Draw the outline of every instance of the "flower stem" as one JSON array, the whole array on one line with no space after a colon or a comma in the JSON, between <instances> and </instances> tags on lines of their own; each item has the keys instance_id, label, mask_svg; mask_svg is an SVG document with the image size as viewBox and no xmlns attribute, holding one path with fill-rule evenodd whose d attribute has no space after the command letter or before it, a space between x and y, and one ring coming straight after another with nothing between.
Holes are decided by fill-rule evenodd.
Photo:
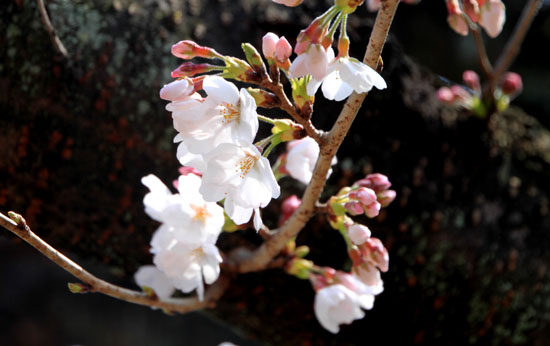
<instances>
[{"instance_id":1,"label":"flower stem","mask_svg":"<svg viewBox=\"0 0 550 346\"><path fill-rule=\"evenodd\" d=\"M257 115L259 120L273 125L275 123L274 120L268 117L258 114Z\"/></svg>"}]
</instances>

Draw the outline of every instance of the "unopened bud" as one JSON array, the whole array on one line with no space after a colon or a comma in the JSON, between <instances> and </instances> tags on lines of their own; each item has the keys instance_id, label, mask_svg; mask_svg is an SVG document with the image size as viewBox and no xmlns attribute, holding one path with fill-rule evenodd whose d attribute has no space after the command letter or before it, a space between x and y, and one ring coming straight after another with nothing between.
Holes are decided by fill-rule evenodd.
<instances>
[{"instance_id":1,"label":"unopened bud","mask_svg":"<svg viewBox=\"0 0 550 346\"><path fill-rule=\"evenodd\" d=\"M447 20L450 27L456 32L461 35L466 36L468 33L468 24L461 10L457 0L447 0L447 4L448 14Z\"/></svg>"},{"instance_id":2,"label":"unopened bud","mask_svg":"<svg viewBox=\"0 0 550 346\"><path fill-rule=\"evenodd\" d=\"M463 5L464 11L472 21L473 23L477 23L479 19L480 13L480 8L479 4L477 0L463 0Z\"/></svg>"},{"instance_id":3,"label":"unopened bud","mask_svg":"<svg viewBox=\"0 0 550 346\"><path fill-rule=\"evenodd\" d=\"M387 207L390 203L394 201L396 197L396 191L392 190L386 190L381 192L377 195L378 201L381 205L381 207Z\"/></svg>"},{"instance_id":4,"label":"unopened bud","mask_svg":"<svg viewBox=\"0 0 550 346\"><path fill-rule=\"evenodd\" d=\"M504 94L514 96L518 94L522 91L522 79L520 75L516 73L512 72L507 72L504 76L503 83L502 81L501 89Z\"/></svg>"},{"instance_id":5,"label":"unopened bud","mask_svg":"<svg viewBox=\"0 0 550 346\"><path fill-rule=\"evenodd\" d=\"M365 206L369 205L375 201L377 200L377 196L375 192L375 191L370 188L364 187L359 187L358 189L351 192L350 193L350 198L352 198L358 200Z\"/></svg>"},{"instance_id":6,"label":"unopened bud","mask_svg":"<svg viewBox=\"0 0 550 346\"><path fill-rule=\"evenodd\" d=\"M274 59L275 57L275 53L277 42L279 41L279 37L275 34L270 32L263 36L262 41L262 50L263 54L266 59Z\"/></svg>"},{"instance_id":7,"label":"unopened bud","mask_svg":"<svg viewBox=\"0 0 550 346\"><path fill-rule=\"evenodd\" d=\"M206 73L214 71L221 71L225 67L221 66L213 65L205 63L197 64L190 62L185 62L177 68L171 72L172 78L191 77L199 74Z\"/></svg>"},{"instance_id":8,"label":"unopened bud","mask_svg":"<svg viewBox=\"0 0 550 346\"><path fill-rule=\"evenodd\" d=\"M357 202L346 202L344 208L345 206L346 211L353 216L355 216L360 215L364 213L364 208L362 204Z\"/></svg>"},{"instance_id":9,"label":"unopened bud","mask_svg":"<svg viewBox=\"0 0 550 346\"><path fill-rule=\"evenodd\" d=\"M304 245L305 246L300 246L295 249L294 251L294 255L297 257L298 257L302 258L308 255L310 251L309 247Z\"/></svg>"},{"instance_id":10,"label":"unopened bud","mask_svg":"<svg viewBox=\"0 0 550 346\"><path fill-rule=\"evenodd\" d=\"M171 51L173 55L182 59L188 60L196 57L209 58L216 58L223 59L223 56L211 48L207 47L200 46L193 41L189 40L185 40L177 43L173 45Z\"/></svg>"},{"instance_id":11,"label":"unopened bud","mask_svg":"<svg viewBox=\"0 0 550 346\"><path fill-rule=\"evenodd\" d=\"M295 7L299 5L304 1L302 0L271 0L274 2L280 4L282 4L288 7Z\"/></svg>"},{"instance_id":12,"label":"unopened bud","mask_svg":"<svg viewBox=\"0 0 550 346\"><path fill-rule=\"evenodd\" d=\"M249 94L253 97L256 103L257 107L268 108L274 108L279 106L280 102L277 96L274 94L265 90L257 88L253 88L249 87L247 90Z\"/></svg>"},{"instance_id":13,"label":"unopened bud","mask_svg":"<svg viewBox=\"0 0 550 346\"><path fill-rule=\"evenodd\" d=\"M364 258L365 259L378 267L382 272L386 272L389 268L389 255L386 249L380 240L381 239L371 237L364 243L360 247L361 252Z\"/></svg>"},{"instance_id":14,"label":"unopened bud","mask_svg":"<svg viewBox=\"0 0 550 346\"><path fill-rule=\"evenodd\" d=\"M447 104L453 104L455 96L451 89L447 87L441 87L437 92L437 97L440 102Z\"/></svg>"},{"instance_id":15,"label":"unopened bud","mask_svg":"<svg viewBox=\"0 0 550 346\"><path fill-rule=\"evenodd\" d=\"M472 97L472 95L462 87L457 85L454 85L449 89L453 92L455 101L460 101L465 103L470 101Z\"/></svg>"},{"instance_id":16,"label":"unopened bud","mask_svg":"<svg viewBox=\"0 0 550 346\"><path fill-rule=\"evenodd\" d=\"M308 279L310 275L311 270L314 266L313 262L311 261L300 258L296 258L291 260L287 266L286 272L290 274L295 276L301 279Z\"/></svg>"},{"instance_id":17,"label":"unopened bud","mask_svg":"<svg viewBox=\"0 0 550 346\"><path fill-rule=\"evenodd\" d=\"M241 46L245 54L247 60L250 65L257 73L261 75L265 75L267 74L265 66L261 57L258 51L257 51L255 47L248 43L243 43Z\"/></svg>"},{"instance_id":18,"label":"unopened bud","mask_svg":"<svg viewBox=\"0 0 550 346\"><path fill-rule=\"evenodd\" d=\"M75 293L81 294L90 292L90 286L82 283L68 283L68 287L71 292L77 294Z\"/></svg>"},{"instance_id":19,"label":"unopened bud","mask_svg":"<svg viewBox=\"0 0 550 346\"><path fill-rule=\"evenodd\" d=\"M301 203L301 200L295 195L291 195L284 200L281 206L281 215L278 224L281 225L289 219L292 215L299 207Z\"/></svg>"},{"instance_id":20,"label":"unopened bud","mask_svg":"<svg viewBox=\"0 0 550 346\"><path fill-rule=\"evenodd\" d=\"M363 244L371 235L371 232L368 227L365 226L357 223L354 224L348 227L348 234L351 240L354 244L359 245Z\"/></svg>"},{"instance_id":21,"label":"unopened bud","mask_svg":"<svg viewBox=\"0 0 550 346\"><path fill-rule=\"evenodd\" d=\"M477 73L471 70L466 70L468 71L464 71L462 77L466 85L473 90L477 92L481 89L480 85L480 81L479 77Z\"/></svg>"},{"instance_id":22,"label":"unopened bud","mask_svg":"<svg viewBox=\"0 0 550 346\"><path fill-rule=\"evenodd\" d=\"M388 178L388 177L382 174L378 173L373 173L375 174L370 174L355 183L354 186L364 187L369 188L373 190L377 193L387 189L391 187L391 183Z\"/></svg>"},{"instance_id":23,"label":"unopened bud","mask_svg":"<svg viewBox=\"0 0 550 346\"><path fill-rule=\"evenodd\" d=\"M379 215L379 212L381 208L381 204L378 202L376 201L365 207L365 213L369 218L373 218Z\"/></svg>"},{"instance_id":24,"label":"unopened bud","mask_svg":"<svg viewBox=\"0 0 550 346\"><path fill-rule=\"evenodd\" d=\"M328 23L324 23L325 18L324 20L323 16L320 16L315 19L312 22L306 29L301 30L297 38L296 45L294 49L294 52L299 55L307 51L307 48L312 44L320 44L322 40L326 35L328 28Z\"/></svg>"}]
</instances>

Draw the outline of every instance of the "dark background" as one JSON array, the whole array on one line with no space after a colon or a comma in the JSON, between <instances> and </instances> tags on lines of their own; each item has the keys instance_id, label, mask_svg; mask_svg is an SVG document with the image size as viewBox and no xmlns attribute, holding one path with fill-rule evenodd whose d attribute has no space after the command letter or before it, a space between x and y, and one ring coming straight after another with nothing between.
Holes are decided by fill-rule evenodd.
<instances>
[{"instance_id":1,"label":"dark background","mask_svg":"<svg viewBox=\"0 0 550 346\"><path fill-rule=\"evenodd\" d=\"M0 234L0 345L216 345L225 339L240 344L294 345L375 344L440 344L547 345L550 316L549 237L550 148L549 55L543 50L550 44L550 19L548 7L542 7L511 70L522 74L525 90L513 103L513 107L497 118L494 130L488 133L483 121L438 103L433 95L439 86L460 82L463 69L477 69L473 38L458 36L447 27L444 1L424 1L416 6L400 5L383 58L387 91L371 93L338 154L339 163L331 177L324 198L372 171L388 174L398 194L396 201L375 220L363 220L390 250L390 271L383 275L385 290L364 319L342 329L336 337L322 329L313 316L313 291L307 281L300 281L277 270L239 276L214 310L175 317L98 295L71 295L65 284L76 281L6 231ZM88 0L47 2L52 20L70 55L67 61L55 52L32 0L8 1L0 9L0 211L18 210L40 236L100 277L133 288L132 275L139 265L152 263L147 245L157 225L145 215L141 201L146 191L139 178L152 172L168 183L178 176L170 115L157 95L161 85L170 81L170 71L181 62L169 54L171 44L188 38L241 58L240 44L243 40L260 47L261 37L270 30L290 40L331 2L306 0L303 5L292 10L265 0L162 0L136 1ZM319 265L346 267L345 245L320 215L311 221L297 240L313 248L309 257ZM375 16L362 7L349 19L353 56L361 57ZM519 15L523 1L506 1L508 19L500 37L486 41L491 60L496 60ZM313 122L328 131L342 105L318 99ZM252 247L261 241L252 231L224 235L219 242L223 249L239 243ZM285 194L300 193L304 188L287 178L281 182ZM274 201L266 211L266 223L275 226L279 201Z\"/></svg>"}]
</instances>

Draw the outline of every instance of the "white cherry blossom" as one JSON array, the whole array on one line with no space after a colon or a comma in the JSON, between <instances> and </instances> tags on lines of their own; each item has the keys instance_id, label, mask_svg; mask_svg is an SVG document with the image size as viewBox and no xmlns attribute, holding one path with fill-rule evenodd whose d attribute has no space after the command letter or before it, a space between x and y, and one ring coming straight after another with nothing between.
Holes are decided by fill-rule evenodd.
<instances>
[{"instance_id":1,"label":"white cherry blossom","mask_svg":"<svg viewBox=\"0 0 550 346\"><path fill-rule=\"evenodd\" d=\"M314 78L307 84L307 93L312 97L321 85L323 94L329 100L341 101L350 96L353 91L360 93L369 92L373 86L381 90L387 87L386 83L382 77L374 70L356 59L348 57L341 57L332 61L329 66L327 75L322 79Z\"/></svg>"},{"instance_id":2,"label":"white cherry blossom","mask_svg":"<svg viewBox=\"0 0 550 346\"><path fill-rule=\"evenodd\" d=\"M298 78L310 73L315 80L322 80L326 75L328 71L328 65L334 58L334 52L332 48L325 49L321 44L311 44L305 53L298 55L292 63L289 71L291 78Z\"/></svg>"},{"instance_id":3,"label":"white cherry blossom","mask_svg":"<svg viewBox=\"0 0 550 346\"><path fill-rule=\"evenodd\" d=\"M197 154L204 154L212 150L222 143L235 143L240 141L252 143L259 127L255 101L245 89L238 90L235 85L218 76L205 76L203 83L203 88L208 97L203 98L198 94L194 94L183 100L174 101L167 105L166 109L172 112L175 128L179 133L177 141L182 140L190 153Z\"/></svg>"},{"instance_id":4,"label":"white cherry blossom","mask_svg":"<svg viewBox=\"0 0 550 346\"><path fill-rule=\"evenodd\" d=\"M316 293L314 304L314 312L320 324L330 332L335 334L339 332L339 324L351 324L354 320L363 318L365 314L362 310L359 295L353 291L340 284L325 286Z\"/></svg>"},{"instance_id":5,"label":"white cherry blossom","mask_svg":"<svg viewBox=\"0 0 550 346\"><path fill-rule=\"evenodd\" d=\"M220 145L211 152L205 155L207 168L203 176L200 192L206 201L217 201L225 199L225 210L229 217L237 224L242 224L247 222L255 210L254 224L257 230L261 225L261 219L259 213L259 208L265 208L272 198L278 198L280 194L280 188L272 172L269 162L252 144L244 143L236 144L226 143Z\"/></svg>"},{"instance_id":6,"label":"white cherry blossom","mask_svg":"<svg viewBox=\"0 0 550 346\"><path fill-rule=\"evenodd\" d=\"M141 287L148 287L154 290L154 291L159 298L164 299L170 298L175 291L175 287L170 278L163 272L153 265L146 265L140 267L136 273L134 274L134 278L137 284Z\"/></svg>"},{"instance_id":7,"label":"white cherry blossom","mask_svg":"<svg viewBox=\"0 0 550 346\"><path fill-rule=\"evenodd\" d=\"M315 165L319 156L320 150L318 143L312 137L307 137L302 139L289 142L285 167L291 177L307 185L310 182ZM338 162L335 156L332 161L332 165L334 165ZM330 168L326 177L328 178L332 172Z\"/></svg>"}]
</instances>

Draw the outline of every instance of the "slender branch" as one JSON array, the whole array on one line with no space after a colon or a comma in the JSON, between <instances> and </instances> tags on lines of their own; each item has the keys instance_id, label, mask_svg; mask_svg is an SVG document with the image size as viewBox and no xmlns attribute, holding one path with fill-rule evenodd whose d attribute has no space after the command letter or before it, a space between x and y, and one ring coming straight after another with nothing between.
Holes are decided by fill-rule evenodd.
<instances>
[{"instance_id":1,"label":"slender branch","mask_svg":"<svg viewBox=\"0 0 550 346\"><path fill-rule=\"evenodd\" d=\"M310 183L306 189L300 206L287 222L268 240L262 244L259 248L249 255L235 259L236 270L240 272L249 272L261 270L267 267L270 261L282 250L286 243L300 231L315 213L316 205L324 187L327 174L334 156L346 135L367 93L361 94L353 93L348 99L336 122L330 132L321 136L320 153ZM399 0L382 0L381 4L363 61L372 68L376 68L378 61L399 2Z\"/></svg>"},{"instance_id":2,"label":"slender branch","mask_svg":"<svg viewBox=\"0 0 550 346\"><path fill-rule=\"evenodd\" d=\"M491 80L493 75L493 68L487 54L484 42L478 25L474 24L471 27L472 32L475 42L478 54L479 63L481 67L483 72L489 81Z\"/></svg>"},{"instance_id":3,"label":"slender branch","mask_svg":"<svg viewBox=\"0 0 550 346\"><path fill-rule=\"evenodd\" d=\"M54 28L50 20L43 0L36 0L37 4L40 14L41 20L45 27L55 48L65 59L69 59L68 53L65 47L59 37L56 33Z\"/></svg>"},{"instance_id":4,"label":"slender branch","mask_svg":"<svg viewBox=\"0 0 550 346\"><path fill-rule=\"evenodd\" d=\"M280 101L279 107L290 115L291 115L293 119L303 126L308 136L312 137L315 140L320 143L323 132L315 128L309 119L304 118L289 99L284 91L284 87L280 82L276 83L274 82L268 81L261 86L263 86L268 89L276 95Z\"/></svg>"},{"instance_id":5,"label":"slender branch","mask_svg":"<svg viewBox=\"0 0 550 346\"><path fill-rule=\"evenodd\" d=\"M160 301L158 297L148 296L144 293L117 286L100 279L91 274L70 259L59 252L33 233L26 223L23 217L17 214L13 213L16 222L0 213L0 225L13 233L28 243L59 266L89 286L90 292L98 292L122 300L140 305L158 308L172 312L185 313L201 309L212 306L223 294L228 285L229 281L226 276L222 276L211 286L207 290L203 301L199 301L197 297L176 299L172 298Z\"/></svg>"},{"instance_id":6,"label":"slender branch","mask_svg":"<svg viewBox=\"0 0 550 346\"><path fill-rule=\"evenodd\" d=\"M503 74L507 71L519 52L521 46L526 34L541 6L542 6L543 0L531 0L526 5L510 39L507 43L495 66L491 89L494 90L499 82Z\"/></svg>"}]
</instances>

